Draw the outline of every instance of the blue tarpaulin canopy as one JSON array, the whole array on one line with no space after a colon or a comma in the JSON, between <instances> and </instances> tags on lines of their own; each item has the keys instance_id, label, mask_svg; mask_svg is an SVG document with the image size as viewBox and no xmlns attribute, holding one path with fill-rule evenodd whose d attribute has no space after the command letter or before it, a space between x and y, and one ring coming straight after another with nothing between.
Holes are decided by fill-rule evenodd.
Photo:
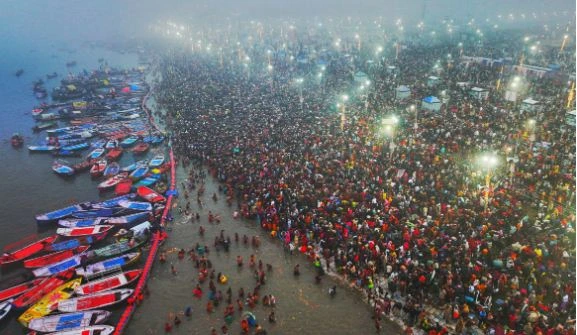
<instances>
[{"instance_id":1,"label":"blue tarpaulin canopy","mask_svg":"<svg viewBox=\"0 0 577 335\"><path fill-rule=\"evenodd\" d=\"M430 97L425 97L423 100L424 102L429 103L439 103L441 102L438 98L433 96L428 96Z\"/></svg>"}]
</instances>

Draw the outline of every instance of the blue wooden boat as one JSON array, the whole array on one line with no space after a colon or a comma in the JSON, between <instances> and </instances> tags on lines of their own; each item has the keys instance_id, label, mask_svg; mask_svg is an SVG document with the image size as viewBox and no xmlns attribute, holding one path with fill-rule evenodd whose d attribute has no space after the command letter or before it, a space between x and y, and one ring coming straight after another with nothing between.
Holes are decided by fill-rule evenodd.
<instances>
[{"instance_id":1,"label":"blue wooden boat","mask_svg":"<svg viewBox=\"0 0 577 335\"><path fill-rule=\"evenodd\" d=\"M152 158L149 163L149 167L153 168L154 167L159 167L163 164L165 159L164 155L157 155Z\"/></svg>"},{"instance_id":2,"label":"blue wooden boat","mask_svg":"<svg viewBox=\"0 0 577 335\"><path fill-rule=\"evenodd\" d=\"M108 208L117 207L119 202L123 200L128 200L133 199L137 196L136 195L135 193L132 193L128 194L112 198L101 202L91 204L93 208Z\"/></svg>"},{"instance_id":3,"label":"blue wooden boat","mask_svg":"<svg viewBox=\"0 0 577 335\"><path fill-rule=\"evenodd\" d=\"M119 202L119 205L124 208L139 211L152 211L153 207L151 206L153 205L148 202L141 202L124 200L124 201Z\"/></svg>"},{"instance_id":4,"label":"blue wooden boat","mask_svg":"<svg viewBox=\"0 0 577 335\"><path fill-rule=\"evenodd\" d=\"M132 172L129 176L130 178L134 180L138 180L142 178L147 174L149 170L147 166L140 166Z\"/></svg>"},{"instance_id":5,"label":"blue wooden boat","mask_svg":"<svg viewBox=\"0 0 577 335\"><path fill-rule=\"evenodd\" d=\"M80 152L76 151L73 151L61 149L59 150L52 151L52 155L58 157L79 157L81 156Z\"/></svg>"},{"instance_id":6,"label":"blue wooden boat","mask_svg":"<svg viewBox=\"0 0 577 335\"><path fill-rule=\"evenodd\" d=\"M99 140L97 140L93 142L90 144L91 148L104 148L105 144L106 146L107 141L103 139Z\"/></svg>"},{"instance_id":7,"label":"blue wooden boat","mask_svg":"<svg viewBox=\"0 0 577 335\"><path fill-rule=\"evenodd\" d=\"M70 269L80 266L82 256L87 255L83 253L84 254L79 254L54 264L53 264L33 270L33 274L37 277L44 277L51 276Z\"/></svg>"},{"instance_id":8,"label":"blue wooden boat","mask_svg":"<svg viewBox=\"0 0 577 335\"><path fill-rule=\"evenodd\" d=\"M58 148L56 146L48 145L32 145L27 147L30 152L50 152Z\"/></svg>"},{"instance_id":9,"label":"blue wooden boat","mask_svg":"<svg viewBox=\"0 0 577 335\"><path fill-rule=\"evenodd\" d=\"M121 168L121 171L127 172L131 172L135 170L139 167L141 166L145 166L148 164L148 160L141 160L136 162L135 162L125 167Z\"/></svg>"},{"instance_id":10,"label":"blue wooden boat","mask_svg":"<svg viewBox=\"0 0 577 335\"><path fill-rule=\"evenodd\" d=\"M155 145L161 144L164 140L164 137L162 136L154 136L151 141L150 144Z\"/></svg>"},{"instance_id":11,"label":"blue wooden boat","mask_svg":"<svg viewBox=\"0 0 577 335\"><path fill-rule=\"evenodd\" d=\"M113 269L117 268L121 268L125 266L129 265L137 260L140 256L140 252L136 252L134 253L130 253L116 257L92 264L88 265L86 269L80 268L76 269L77 275L82 276L91 276L107 272Z\"/></svg>"},{"instance_id":12,"label":"blue wooden boat","mask_svg":"<svg viewBox=\"0 0 577 335\"><path fill-rule=\"evenodd\" d=\"M64 161L57 160L53 163L52 168L52 170L57 174L63 176L70 176L74 175L75 171L68 163Z\"/></svg>"},{"instance_id":13,"label":"blue wooden boat","mask_svg":"<svg viewBox=\"0 0 577 335\"><path fill-rule=\"evenodd\" d=\"M41 224L42 223L46 223L54 221L70 216L74 213L91 207L89 203L85 203L83 204L77 204L60 209L49 213L41 214L36 216L37 223Z\"/></svg>"},{"instance_id":14,"label":"blue wooden boat","mask_svg":"<svg viewBox=\"0 0 577 335\"><path fill-rule=\"evenodd\" d=\"M105 147L106 149L110 149L117 148L119 144L118 145L118 140L112 139L114 140L110 140L106 143Z\"/></svg>"},{"instance_id":15,"label":"blue wooden boat","mask_svg":"<svg viewBox=\"0 0 577 335\"><path fill-rule=\"evenodd\" d=\"M58 225L63 227L74 228L87 227L97 225L107 224L118 225L122 225L129 226L143 221L149 218L150 214L149 212L138 212L136 213L122 216L112 217L100 217L85 219L66 219L58 221Z\"/></svg>"},{"instance_id":16,"label":"blue wooden boat","mask_svg":"<svg viewBox=\"0 0 577 335\"><path fill-rule=\"evenodd\" d=\"M133 185L134 188L137 188L141 186L151 186L158 182L159 181L161 176L157 174L154 174L150 176L142 179Z\"/></svg>"},{"instance_id":17,"label":"blue wooden boat","mask_svg":"<svg viewBox=\"0 0 577 335\"><path fill-rule=\"evenodd\" d=\"M51 332L58 332L100 324L108 319L112 312L101 310L91 310L89 311L76 312L51 315L40 318L32 319L27 326L31 330L44 333Z\"/></svg>"},{"instance_id":18,"label":"blue wooden boat","mask_svg":"<svg viewBox=\"0 0 577 335\"><path fill-rule=\"evenodd\" d=\"M65 150L71 150L69 151L82 150L87 149L89 146L90 145L86 142L82 142L82 143L75 144L73 145L65 146L60 149Z\"/></svg>"},{"instance_id":19,"label":"blue wooden boat","mask_svg":"<svg viewBox=\"0 0 577 335\"><path fill-rule=\"evenodd\" d=\"M88 159L96 159L100 157L104 154L105 150L106 149L100 148L96 148L88 155Z\"/></svg>"},{"instance_id":20,"label":"blue wooden boat","mask_svg":"<svg viewBox=\"0 0 577 335\"><path fill-rule=\"evenodd\" d=\"M127 210L122 207L113 207L111 208L101 208L77 211L72 213L71 217L82 219L101 217L117 216L121 214Z\"/></svg>"},{"instance_id":21,"label":"blue wooden boat","mask_svg":"<svg viewBox=\"0 0 577 335\"><path fill-rule=\"evenodd\" d=\"M109 164L108 165L104 171L103 176L106 177L110 177L115 175L119 173L120 171L120 166L117 162L113 162Z\"/></svg>"},{"instance_id":22,"label":"blue wooden boat","mask_svg":"<svg viewBox=\"0 0 577 335\"><path fill-rule=\"evenodd\" d=\"M125 148L129 147L133 145L138 141L138 137L136 136L129 136L120 143L121 146Z\"/></svg>"},{"instance_id":23,"label":"blue wooden boat","mask_svg":"<svg viewBox=\"0 0 577 335\"><path fill-rule=\"evenodd\" d=\"M56 143L61 146L67 146L76 144L84 142L85 140L81 138L75 139L69 139L59 140L57 141L52 138L47 138L47 142L50 144L56 144Z\"/></svg>"},{"instance_id":24,"label":"blue wooden boat","mask_svg":"<svg viewBox=\"0 0 577 335\"><path fill-rule=\"evenodd\" d=\"M66 240L61 242L53 243L45 249L48 251L62 251L74 249L78 248L79 246L92 244L98 240L95 236L84 236L80 237Z\"/></svg>"}]
</instances>

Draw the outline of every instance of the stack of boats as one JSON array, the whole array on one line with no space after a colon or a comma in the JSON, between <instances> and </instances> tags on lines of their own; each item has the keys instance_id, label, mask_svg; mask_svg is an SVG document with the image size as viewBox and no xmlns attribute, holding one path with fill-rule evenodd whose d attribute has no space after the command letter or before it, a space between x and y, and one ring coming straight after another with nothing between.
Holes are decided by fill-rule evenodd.
<instances>
[{"instance_id":1,"label":"stack of boats","mask_svg":"<svg viewBox=\"0 0 577 335\"><path fill-rule=\"evenodd\" d=\"M7 318L11 313L17 318L18 322L32 331L62 335L111 334L115 327L104 324L112 314L105 308L128 300L133 294L133 289L128 287L139 278L142 270L134 267L141 256L140 248L147 242L152 226L149 220L154 220L160 215L166 198L151 188L140 186L136 192L99 202L86 202L76 204L36 216L37 223L44 226L55 224L59 225L54 235L22 241L6 249L0 260L3 270L13 269L18 265L26 272L21 281L10 285L0 284L0 318Z\"/></svg>"}]
</instances>

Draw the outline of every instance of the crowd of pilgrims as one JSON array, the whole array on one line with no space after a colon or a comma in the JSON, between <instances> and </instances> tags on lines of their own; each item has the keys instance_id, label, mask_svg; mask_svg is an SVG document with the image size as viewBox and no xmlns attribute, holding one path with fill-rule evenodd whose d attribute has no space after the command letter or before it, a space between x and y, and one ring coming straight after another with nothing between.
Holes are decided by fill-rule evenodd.
<instances>
[{"instance_id":1,"label":"crowd of pilgrims","mask_svg":"<svg viewBox=\"0 0 577 335\"><path fill-rule=\"evenodd\" d=\"M244 65L236 51L218 56L205 53L176 52L162 58L158 67L162 78L155 88L158 102L166 111L173 146L179 160L202 162L221 183L223 194L242 217L251 219L289 248L305 254L320 270L338 274L352 285L365 291L374 307L376 322L384 315L401 317L407 325L436 335L448 330L426 317L431 305L442 311L443 323L455 326L456 333L465 333L474 328L492 334L565 334L574 333L575 297L575 216L570 205L575 202L575 131L565 126L563 85L554 78L524 77L529 95L550 99L542 113L532 114L502 100L503 92L494 90L498 77L511 78L514 74L489 65L459 63L455 42L426 47L414 44L402 49L396 60L376 62L367 72L371 81L366 96L354 97L335 108L345 83L354 88L351 72L355 66L348 62L344 51L332 53L327 59L325 77L315 83L308 77L299 89L294 79L302 75L302 64L274 55L267 69L265 49L255 44L248 53L253 63L260 53L264 66ZM455 61L441 64L442 88L450 99L439 114L422 112L418 100L441 89L425 85L434 60L451 53ZM393 94L399 84L410 85L419 116L405 104L399 109ZM476 100L456 84L465 80L492 89L488 101ZM391 134L383 135L380 124L384 114L394 110L401 121ZM484 152L495 152L500 163L490 171L479 165L477 157ZM302 44L295 43L287 54L298 54ZM387 65L397 66L393 73Z\"/></svg>"}]
</instances>

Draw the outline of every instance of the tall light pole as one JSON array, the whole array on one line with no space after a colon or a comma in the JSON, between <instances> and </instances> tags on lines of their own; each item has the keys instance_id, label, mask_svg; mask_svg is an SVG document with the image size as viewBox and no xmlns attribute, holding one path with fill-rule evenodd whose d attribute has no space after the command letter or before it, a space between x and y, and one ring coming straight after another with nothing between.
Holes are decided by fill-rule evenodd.
<instances>
[{"instance_id":1,"label":"tall light pole","mask_svg":"<svg viewBox=\"0 0 577 335\"><path fill-rule=\"evenodd\" d=\"M346 106L345 105L349 98L349 96L345 94L341 96L342 104L340 105L341 107L341 124L340 122L341 131L344 131L344 128L346 120L346 109L345 111Z\"/></svg>"},{"instance_id":2,"label":"tall light pole","mask_svg":"<svg viewBox=\"0 0 577 335\"><path fill-rule=\"evenodd\" d=\"M418 112L415 105L414 104L409 107L410 111L415 113L415 117L414 128L416 131L418 128Z\"/></svg>"},{"instance_id":3,"label":"tall light pole","mask_svg":"<svg viewBox=\"0 0 577 335\"><path fill-rule=\"evenodd\" d=\"M478 157L477 162L479 168L485 172L485 182L484 205L484 210L486 213L488 209L489 199L489 195L491 188L491 181L492 175L494 168L498 165L499 161L497 156L493 153L484 153Z\"/></svg>"},{"instance_id":4,"label":"tall light pole","mask_svg":"<svg viewBox=\"0 0 577 335\"><path fill-rule=\"evenodd\" d=\"M303 112L303 102L304 102L302 90L302 85L304 81L304 79L302 78L297 78L295 81L299 89L299 99L301 108L301 112Z\"/></svg>"}]
</instances>

